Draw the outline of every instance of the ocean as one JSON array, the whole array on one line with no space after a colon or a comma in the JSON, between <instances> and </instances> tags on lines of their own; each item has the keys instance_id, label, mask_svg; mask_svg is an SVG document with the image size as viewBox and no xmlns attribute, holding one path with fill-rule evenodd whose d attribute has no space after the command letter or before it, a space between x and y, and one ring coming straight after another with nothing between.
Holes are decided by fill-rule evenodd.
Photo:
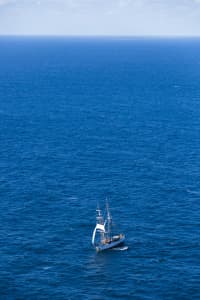
<instances>
[{"instance_id":1,"label":"ocean","mask_svg":"<svg viewBox=\"0 0 200 300\"><path fill-rule=\"evenodd\" d=\"M200 299L200 39L168 38L78 38L52 37L6 37L0 37L0 224L0 299L12 300L59 299L64 300L159 299L171 300ZM98 201L103 210L108 197L114 223L126 236L127 251L111 251L96 253L91 244L92 233L96 222L96 208Z\"/></svg>"}]
</instances>

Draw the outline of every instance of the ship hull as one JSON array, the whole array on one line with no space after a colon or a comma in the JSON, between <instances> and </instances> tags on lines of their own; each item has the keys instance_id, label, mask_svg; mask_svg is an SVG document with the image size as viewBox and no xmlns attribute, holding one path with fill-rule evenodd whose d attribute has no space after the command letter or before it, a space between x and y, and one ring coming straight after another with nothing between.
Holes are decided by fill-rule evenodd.
<instances>
[{"instance_id":1,"label":"ship hull","mask_svg":"<svg viewBox=\"0 0 200 300\"><path fill-rule=\"evenodd\" d=\"M108 250L119 246L123 244L124 243L125 237L122 237L116 241L112 241L109 243L103 244L99 244L101 245L96 246L96 251L98 252Z\"/></svg>"}]
</instances>

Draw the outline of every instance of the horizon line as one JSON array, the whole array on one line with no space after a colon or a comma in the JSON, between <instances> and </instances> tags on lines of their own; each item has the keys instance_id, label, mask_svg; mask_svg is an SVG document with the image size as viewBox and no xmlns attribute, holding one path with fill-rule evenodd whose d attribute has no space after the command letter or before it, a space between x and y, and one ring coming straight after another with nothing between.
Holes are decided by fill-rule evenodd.
<instances>
[{"instance_id":1,"label":"horizon line","mask_svg":"<svg viewBox=\"0 0 200 300\"><path fill-rule=\"evenodd\" d=\"M139 38L144 39L148 38L153 39L153 38L170 39L168 38L175 39L182 39L187 38L185 39L196 38L200 38L200 35L154 35L110 35L96 34L98 35L90 34L81 35L75 34L2 34L1 32L0 37L23 37L27 38L36 37L46 38L44 37L50 38L48 37L57 38L107 38L105 39L111 38L130 39L135 39Z\"/></svg>"}]
</instances>

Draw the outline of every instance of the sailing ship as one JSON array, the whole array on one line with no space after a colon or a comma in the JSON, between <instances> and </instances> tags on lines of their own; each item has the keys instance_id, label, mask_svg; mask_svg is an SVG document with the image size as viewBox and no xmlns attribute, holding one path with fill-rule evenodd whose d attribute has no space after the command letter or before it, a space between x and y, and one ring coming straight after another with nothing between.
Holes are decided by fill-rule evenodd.
<instances>
[{"instance_id":1,"label":"sailing ship","mask_svg":"<svg viewBox=\"0 0 200 300\"><path fill-rule=\"evenodd\" d=\"M97 251L101 251L121 246L124 242L125 238L125 235L121 233L119 234L113 234L113 224L108 202L106 202L106 216L105 221L99 206L97 208L96 226L95 226L92 237L92 243L94 247L95 247Z\"/></svg>"}]
</instances>

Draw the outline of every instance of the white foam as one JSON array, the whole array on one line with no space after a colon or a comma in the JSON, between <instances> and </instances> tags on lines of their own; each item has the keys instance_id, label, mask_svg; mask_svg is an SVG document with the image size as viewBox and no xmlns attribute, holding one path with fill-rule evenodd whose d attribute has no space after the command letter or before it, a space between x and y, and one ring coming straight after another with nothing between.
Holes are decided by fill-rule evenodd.
<instances>
[{"instance_id":1,"label":"white foam","mask_svg":"<svg viewBox=\"0 0 200 300\"><path fill-rule=\"evenodd\" d=\"M125 246L121 247L117 247L110 249L112 250L119 251L123 251L128 250L128 246Z\"/></svg>"}]
</instances>

